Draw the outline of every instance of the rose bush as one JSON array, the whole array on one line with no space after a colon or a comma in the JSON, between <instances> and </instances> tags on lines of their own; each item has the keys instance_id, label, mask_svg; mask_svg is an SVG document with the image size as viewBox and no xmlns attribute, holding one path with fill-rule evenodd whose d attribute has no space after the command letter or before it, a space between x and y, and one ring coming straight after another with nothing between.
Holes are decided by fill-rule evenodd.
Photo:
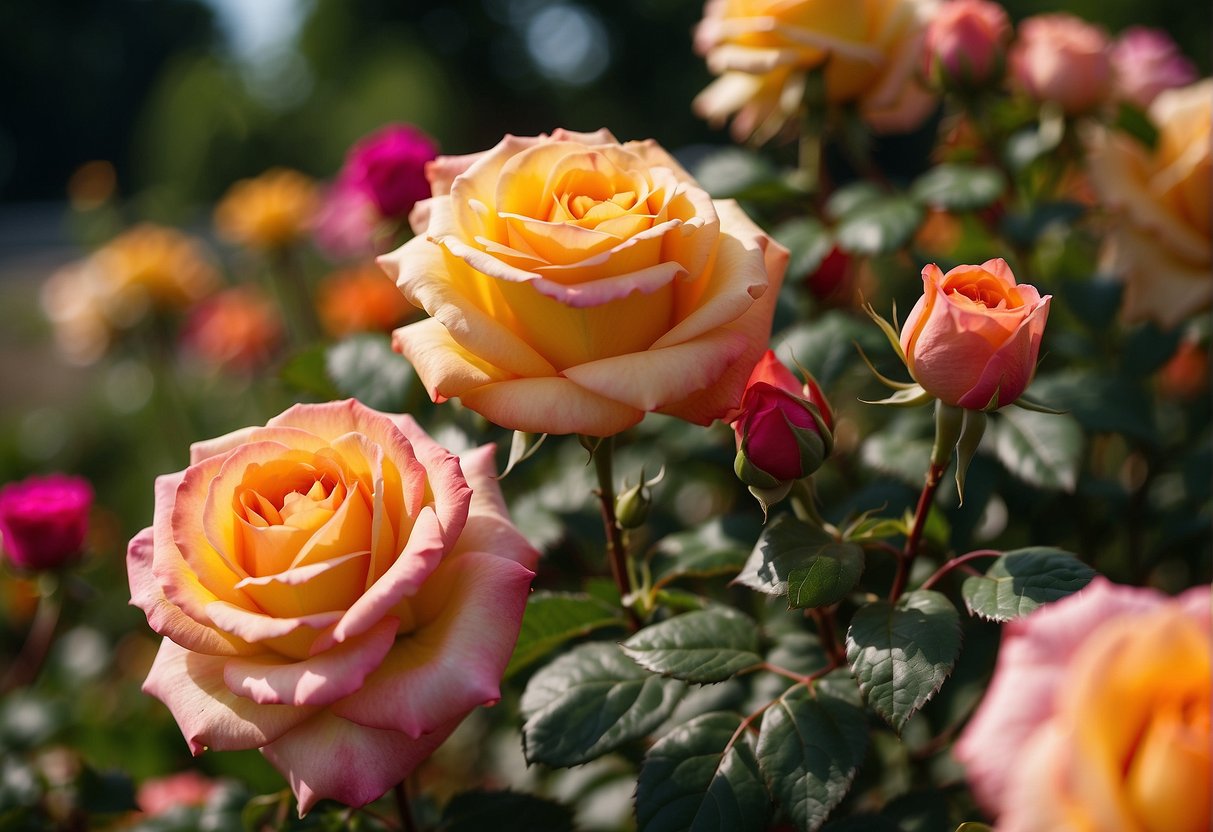
<instances>
[{"instance_id":1,"label":"rose bush","mask_svg":"<svg viewBox=\"0 0 1213 832\"><path fill-rule=\"evenodd\" d=\"M934 263L922 269L924 293L908 316L899 337L912 376L929 393L945 403L969 409L996 409L1012 402L1024 392L1032 379L1051 300L1027 284L1018 284L1006 261L994 258L978 266L961 265L944 274Z\"/></svg>"},{"instance_id":2,"label":"rose bush","mask_svg":"<svg viewBox=\"0 0 1213 832\"><path fill-rule=\"evenodd\" d=\"M1108 37L1103 30L1073 15L1060 13L1035 16L1022 21L1010 54L1011 75L1017 86L1037 101L1056 102L1067 114L1076 115L1091 110L1108 99L1112 88L1112 71Z\"/></svg>"},{"instance_id":3,"label":"rose bush","mask_svg":"<svg viewBox=\"0 0 1213 832\"><path fill-rule=\"evenodd\" d=\"M419 236L379 260L412 303L433 317L395 331L394 346L411 361L434 401L454 398L501 426L532 432L611 435L639 422L647 411L660 411L704 425L735 410L748 374L764 349L788 256L731 201L715 201L663 150L652 141L620 143L606 130L588 134L558 130L553 135L528 138L508 136L492 150L467 156L439 158L426 169L435 196L418 204L410 219Z\"/></svg>"},{"instance_id":4,"label":"rose bush","mask_svg":"<svg viewBox=\"0 0 1213 832\"><path fill-rule=\"evenodd\" d=\"M1210 828L1211 760L1210 737L1211 663L1213 644L1209 586L1198 587L1173 600L1153 590L1118 586L1098 577L1083 591L1006 625L993 682L979 709L954 748L978 799L997 820L999 832L1051 832L1062 829L1094 829L1136 832L1202 832Z\"/></svg>"},{"instance_id":5,"label":"rose bush","mask_svg":"<svg viewBox=\"0 0 1213 832\"><path fill-rule=\"evenodd\" d=\"M880 0L858 3L847 0L816 0L809 2L710 0L695 33L695 52L705 56L711 73L720 76L693 100L694 112L718 125L733 116L732 132L739 141L752 137L761 142L776 136L797 113L805 90L806 72L824 66L826 95L830 103L856 103L863 118L877 130L902 131L916 128L934 107L934 99L915 77L922 64L923 26L936 4L930 0Z\"/></svg>"},{"instance_id":6,"label":"rose bush","mask_svg":"<svg viewBox=\"0 0 1213 832\"><path fill-rule=\"evenodd\" d=\"M258 748L288 779L304 814L322 797L359 807L381 796L429 755L473 708L499 699L499 680L514 647L537 554L510 523L497 485L491 445L457 458L434 443L410 417L381 414L352 401L295 407L259 426L192 446L190 467L157 480L154 522L131 541L128 558L132 603L144 610L152 628L165 637L143 688L168 705L192 751Z\"/></svg>"},{"instance_id":7,"label":"rose bush","mask_svg":"<svg viewBox=\"0 0 1213 832\"><path fill-rule=\"evenodd\" d=\"M1213 206L1210 193L1213 168L1213 79L1159 94L1148 110L1150 117L1160 133L1152 150L1125 134L1097 128L1089 132L1089 165L1092 183L1113 214L1117 233L1110 239L1113 247L1112 267L1125 278L1126 288L1122 311L1128 321L1151 320L1170 328L1208 307L1213 300Z\"/></svg>"}]
</instances>

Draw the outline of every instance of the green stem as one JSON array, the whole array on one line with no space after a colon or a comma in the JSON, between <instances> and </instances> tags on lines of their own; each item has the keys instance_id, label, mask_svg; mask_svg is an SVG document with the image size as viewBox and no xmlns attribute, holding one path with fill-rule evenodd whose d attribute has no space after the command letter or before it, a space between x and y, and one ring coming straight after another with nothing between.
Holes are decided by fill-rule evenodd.
<instances>
[{"instance_id":1,"label":"green stem","mask_svg":"<svg viewBox=\"0 0 1213 832\"><path fill-rule=\"evenodd\" d=\"M795 515L799 519L812 524L827 531L833 529L822 518L816 506L815 490L813 482L809 476L795 481L790 492L791 504Z\"/></svg>"},{"instance_id":2,"label":"green stem","mask_svg":"<svg viewBox=\"0 0 1213 832\"><path fill-rule=\"evenodd\" d=\"M627 552L622 530L617 521L614 508L616 498L613 479L614 436L603 439L593 454L598 486L595 493L599 500L607 547L607 557L612 577L620 593L621 601L633 630L640 629L641 621L628 600L632 593L632 587L627 559Z\"/></svg>"},{"instance_id":3,"label":"green stem","mask_svg":"<svg viewBox=\"0 0 1213 832\"><path fill-rule=\"evenodd\" d=\"M310 288L297 252L289 247L276 250L272 255L271 271L275 289L280 301L280 305L287 313L294 342L297 347L305 347L320 340L322 333Z\"/></svg>"}]
</instances>

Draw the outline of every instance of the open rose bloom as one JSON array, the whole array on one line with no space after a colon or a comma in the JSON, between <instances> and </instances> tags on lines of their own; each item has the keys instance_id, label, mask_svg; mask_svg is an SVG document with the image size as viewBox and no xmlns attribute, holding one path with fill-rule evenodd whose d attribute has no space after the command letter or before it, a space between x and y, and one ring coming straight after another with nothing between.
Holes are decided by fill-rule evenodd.
<instances>
[{"instance_id":1,"label":"open rose bloom","mask_svg":"<svg viewBox=\"0 0 1213 832\"><path fill-rule=\"evenodd\" d=\"M1157 145L1151 150L1124 133L1093 128L1088 134L1091 181L1114 217L1115 233L1110 239L1112 268L1127 282L1122 313L1128 321L1150 320L1170 328L1213 304L1213 216L1213 78L1159 94L1149 108L1149 116L1159 131Z\"/></svg>"},{"instance_id":2,"label":"open rose bloom","mask_svg":"<svg viewBox=\"0 0 1213 832\"><path fill-rule=\"evenodd\" d=\"M531 432L612 435L639 422L647 411L659 411L703 425L736 409L749 372L765 348L787 255L731 201L714 201L664 150L651 141L619 143L607 130L587 134L558 130L553 135L528 138L508 136L490 151L461 157L440 157L426 169L435 196L418 204L410 219L418 236L380 261L411 301L433 317L395 331L394 346L413 364L434 401L454 398L501 426Z\"/></svg>"},{"instance_id":3,"label":"open rose bloom","mask_svg":"<svg viewBox=\"0 0 1213 832\"><path fill-rule=\"evenodd\" d=\"M1174 599L1153 590L1119 586L1098 577L1084 590L1006 626L993 682L984 700L955 747L978 801L996 818L998 832L1057 832L1061 830L1116 830L1120 832L1207 832L1212 821L1213 774L1210 714L1213 641L1209 586L1197 587Z\"/></svg>"},{"instance_id":4,"label":"open rose bloom","mask_svg":"<svg viewBox=\"0 0 1213 832\"><path fill-rule=\"evenodd\" d=\"M804 94L806 72L824 66L826 95L831 104L856 103L864 119L877 130L893 132L915 129L929 114L936 101L916 79L921 66L924 25L937 4L930 0L709 0L695 34L695 50L706 58L711 73L720 76L698 95L692 104L695 112L716 125L733 116L732 133L736 139L763 142L776 136L796 117Z\"/></svg>"},{"instance_id":5,"label":"open rose bloom","mask_svg":"<svg viewBox=\"0 0 1213 832\"><path fill-rule=\"evenodd\" d=\"M924 293L910 313L901 331L900 342L913 377L928 393L945 403L973 410L995 409L1014 402L1027 388L1033 376L1052 296L1041 296L1034 286L1018 283L1005 260L995 258L980 265L961 265L944 274L934 263L922 269Z\"/></svg>"},{"instance_id":6,"label":"open rose bloom","mask_svg":"<svg viewBox=\"0 0 1213 832\"><path fill-rule=\"evenodd\" d=\"M381 414L352 401L294 407L262 426L194 445L187 470L157 479L154 523L131 540L128 557L132 603L144 610L152 628L165 637L143 689L167 704L193 752L258 748L288 778L303 814L324 797L358 807L376 799L410 773L476 707L499 699L499 680L514 647L537 554L510 523L496 483L491 445L479 448L459 459L438 446L407 416Z\"/></svg>"}]
</instances>

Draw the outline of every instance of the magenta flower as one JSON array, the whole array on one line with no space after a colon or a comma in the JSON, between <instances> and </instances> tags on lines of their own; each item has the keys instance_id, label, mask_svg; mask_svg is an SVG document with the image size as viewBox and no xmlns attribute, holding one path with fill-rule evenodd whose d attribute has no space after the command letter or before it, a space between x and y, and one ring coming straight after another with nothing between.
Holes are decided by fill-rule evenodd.
<instances>
[{"instance_id":1,"label":"magenta flower","mask_svg":"<svg viewBox=\"0 0 1213 832\"><path fill-rule=\"evenodd\" d=\"M19 569L32 571L59 568L80 554L88 525L88 515L93 499L93 489L83 478L58 474L43 477L32 477L0 488L0 534L4 553L10 562Z\"/></svg>"},{"instance_id":2,"label":"magenta flower","mask_svg":"<svg viewBox=\"0 0 1213 832\"><path fill-rule=\"evenodd\" d=\"M1187 86L1198 78L1194 64L1183 55L1174 41L1164 31L1135 25L1123 32L1111 46L1111 60L1113 68L1115 89L1118 97L1131 102L1144 109L1164 90Z\"/></svg>"},{"instance_id":3,"label":"magenta flower","mask_svg":"<svg viewBox=\"0 0 1213 832\"><path fill-rule=\"evenodd\" d=\"M430 196L430 187L425 175L425 164L437 156L437 145L429 136L412 126L403 124L391 124L361 139L350 150L338 178L338 187L344 187L365 194L384 218L405 218L416 202Z\"/></svg>"}]
</instances>

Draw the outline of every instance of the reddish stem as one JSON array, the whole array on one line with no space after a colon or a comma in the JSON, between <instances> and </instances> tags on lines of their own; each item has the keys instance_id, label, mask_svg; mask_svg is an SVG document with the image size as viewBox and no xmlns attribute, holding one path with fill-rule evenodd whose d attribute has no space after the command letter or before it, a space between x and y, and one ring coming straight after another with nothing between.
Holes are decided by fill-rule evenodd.
<instances>
[{"instance_id":1,"label":"reddish stem","mask_svg":"<svg viewBox=\"0 0 1213 832\"><path fill-rule=\"evenodd\" d=\"M989 549L982 549L973 551L951 559L946 562L922 584L921 589L929 589L937 583L949 572L975 559L987 557L998 557L1002 555L1000 551Z\"/></svg>"},{"instance_id":2,"label":"reddish stem","mask_svg":"<svg viewBox=\"0 0 1213 832\"><path fill-rule=\"evenodd\" d=\"M920 494L911 528L904 547L899 557L898 569L889 596L889 602L896 602L905 589L911 567L918 551L935 494L942 480L947 464L932 463L926 475L924 486Z\"/></svg>"}]
</instances>

